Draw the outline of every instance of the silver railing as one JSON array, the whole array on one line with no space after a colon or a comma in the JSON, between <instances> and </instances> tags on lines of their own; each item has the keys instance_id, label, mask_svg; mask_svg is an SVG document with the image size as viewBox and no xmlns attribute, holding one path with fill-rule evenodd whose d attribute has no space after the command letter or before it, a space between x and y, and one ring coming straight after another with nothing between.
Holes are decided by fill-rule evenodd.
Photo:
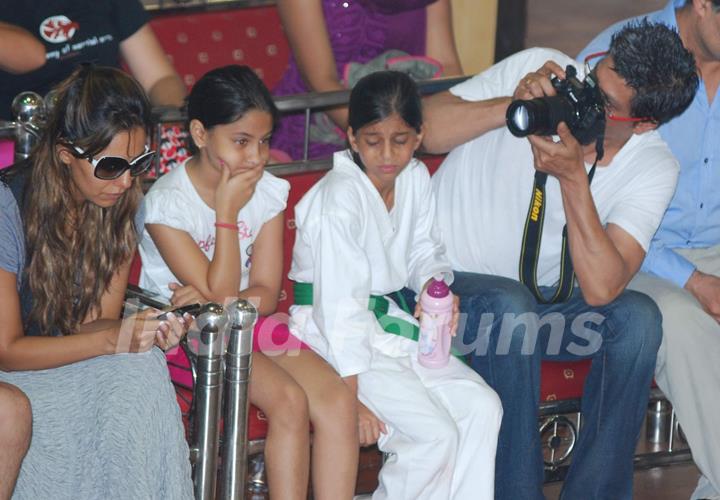
<instances>
[{"instance_id":1,"label":"silver railing","mask_svg":"<svg viewBox=\"0 0 720 500\"><path fill-rule=\"evenodd\" d=\"M186 350L193 365L194 391L193 399L194 415L190 443L190 460L193 466L194 495L197 500L241 500L245 497L248 456L247 428L249 411L249 383L252 365L252 334L257 318L257 309L247 301L240 299L225 307L214 303L205 304L196 316L195 327L188 335L185 346L190 345ZM129 286L125 296L127 301L158 308L167 306L156 295L134 286ZM223 420L223 432L220 431L221 416ZM218 463L222 464L218 475Z\"/></svg>"},{"instance_id":2,"label":"silver railing","mask_svg":"<svg viewBox=\"0 0 720 500\"><path fill-rule=\"evenodd\" d=\"M270 166L269 170L276 175L286 175L307 172L327 170L330 166L327 160L308 160L308 150L310 139L310 119L313 111L320 111L339 106L347 105L351 91L346 89L338 91L280 96L273 98L281 113L285 114L304 113L305 120L303 160ZM12 106L12 114L16 120L8 122L0 122L0 139L15 140L15 162L26 158L38 139L46 116L53 103L52 95L43 98L34 92L23 92L16 97ZM155 130L155 144L160 144L164 124L173 123L186 123L186 115L184 110L175 107L161 106L153 109L153 114L157 123ZM463 75L462 77L448 77L419 81L418 86L422 95L428 95L449 89L450 87L469 78ZM155 163L156 178L159 175L159 154Z\"/></svg>"},{"instance_id":3,"label":"silver railing","mask_svg":"<svg viewBox=\"0 0 720 500\"><path fill-rule=\"evenodd\" d=\"M224 308L217 304L208 304L205 311L197 315L196 322L199 333L199 340L197 354L197 378L194 384L194 395L196 414L193 438L190 449L193 466L193 477L196 499L214 499L216 493L218 452L220 444L220 416L223 388L223 365L222 350L228 318Z\"/></svg>"},{"instance_id":4,"label":"silver railing","mask_svg":"<svg viewBox=\"0 0 720 500\"><path fill-rule=\"evenodd\" d=\"M252 346L253 330L257 320L257 309L245 300L239 300L230 306L230 334L225 354L224 399L225 403L224 420L224 434L222 460L221 498L229 500L242 500L245 494L248 465L248 456L247 423L249 408L249 383L252 361Z\"/></svg>"},{"instance_id":5,"label":"silver railing","mask_svg":"<svg viewBox=\"0 0 720 500\"><path fill-rule=\"evenodd\" d=\"M19 94L14 98L11 107L11 111L14 121L0 121L0 140L14 140L14 163L26 159L39 139L46 115L46 109L52 104L52 96L46 100L35 92L27 91Z\"/></svg>"},{"instance_id":6,"label":"silver railing","mask_svg":"<svg viewBox=\"0 0 720 500\"><path fill-rule=\"evenodd\" d=\"M326 110L330 108L347 105L350 94L350 89L336 91L315 93L314 92L292 95L274 97L274 102L282 114L294 114L303 113L305 118L303 159L295 162L270 166L269 170L276 175L284 175L329 169L329 165L326 160L308 161L308 151L310 139L310 123L312 112ZM156 130L156 143L159 145L164 123L185 123L186 116L183 110L172 107L158 107L153 111L158 124ZM446 77L424 80L417 82L421 95L429 95L446 90L468 78L466 75L459 77ZM159 166L159 159L155 165Z\"/></svg>"},{"instance_id":7,"label":"silver railing","mask_svg":"<svg viewBox=\"0 0 720 500\"><path fill-rule=\"evenodd\" d=\"M237 8L244 8L273 5L277 4L275 0L140 0L144 4L145 10L155 12L186 10L196 9L205 10L212 8L224 9Z\"/></svg>"}]
</instances>

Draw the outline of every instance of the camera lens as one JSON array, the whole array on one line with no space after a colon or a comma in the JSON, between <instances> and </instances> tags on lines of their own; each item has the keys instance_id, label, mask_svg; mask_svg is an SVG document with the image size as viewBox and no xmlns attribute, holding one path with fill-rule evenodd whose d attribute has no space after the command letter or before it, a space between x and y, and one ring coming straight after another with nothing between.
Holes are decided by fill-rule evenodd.
<instances>
[{"instance_id":1,"label":"camera lens","mask_svg":"<svg viewBox=\"0 0 720 500\"><path fill-rule=\"evenodd\" d=\"M559 122L563 121L569 124L573 124L575 110L573 105L566 97L558 95L527 100L516 100L511 103L506 113L506 122L509 130L515 137L524 137L528 135L551 135L556 133Z\"/></svg>"},{"instance_id":2,"label":"camera lens","mask_svg":"<svg viewBox=\"0 0 720 500\"><path fill-rule=\"evenodd\" d=\"M528 130L529 126L529 114L527 106L523 105L519 105L514 108L512 113L508 112L508 126L510 126L511 132L514 128L524 134Z\"/></svg>"}]
</instances>

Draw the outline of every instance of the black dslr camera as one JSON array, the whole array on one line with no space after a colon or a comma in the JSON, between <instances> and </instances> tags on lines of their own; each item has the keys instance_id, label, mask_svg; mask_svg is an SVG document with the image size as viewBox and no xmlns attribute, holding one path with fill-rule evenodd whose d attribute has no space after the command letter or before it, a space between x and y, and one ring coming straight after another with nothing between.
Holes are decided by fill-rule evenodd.
<instances>
[{"instance_id":1,"label":"black dslr camera","mask_svg":"<svg viewBox=\"0 0 720 500\"><path fill-rule=\"evenodd\" d=\"M557 126L562 120L566 123L574 137L583 145L590 144L604 133L606 119L602 95L593 73L588 74L583 82L579 80L574 66L568 65L566 69L566 77L563 81L556 77L551 82L557 93L555 96L548 96L527 100L515 100L509 106L506 115L506 122L509 130L515 137L524 137L528 135L552 135L557 133Z\"/></svg>"}]
</instances>

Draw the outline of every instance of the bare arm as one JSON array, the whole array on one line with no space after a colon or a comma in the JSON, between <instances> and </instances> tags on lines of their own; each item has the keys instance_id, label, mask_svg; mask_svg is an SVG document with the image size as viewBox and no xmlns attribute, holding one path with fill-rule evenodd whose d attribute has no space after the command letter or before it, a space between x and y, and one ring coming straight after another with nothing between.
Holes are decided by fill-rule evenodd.
<instances>
[{"instance_id":1,"label":"bare arm","mask_svg":"<svg viewBox=\"0 0 720 500\"><path fill-rule=\"evenodd\" d=\"M309 89L315 92L331 91L345 89L338 78L338 71L335 62L320 0L277 0L277 6L281 20L301 74ZM347 126L347 108L331 110L327 112L334 122L344 130Z\"/></svg>"},{"instance_id":2,"label":"bare arm","mask_svg":"<svg viewBox=\"0 0 720 500\"><path fill-rule=\"evenodd\" d=\"M122 322L118 319L124 298L124 291L130 267L130 259L118 271L114 277L108 290L101 299L103 306L102 315L97 311L92 312L74 334L57 337L24 335L20 311L20 303L17 291L15 274L0 269L0 315L3 319L3 326L0 330L0 370L33 370L54 368L98 356L122 352L140 352L150 349L160 322L152 319L145 321L144 317L158 313L153 310L144 311L135 318Z\"/></svg>"},{"instance_id":3,"label":"bare arm","mask_svg":"<svg viewBox=\"0 0 720 500\"><path fill-rule=\"evenodd\" d=\"M585 170L583 149L562 122L557 131L562 142L556 143L546 137L530 136L535 162L535 168L559 179L567 223L570 251L576 276L586 302L594 306L607 304L618 296L639 269L646 252L633 237L617 225L610 224L604 229L597 212L590 190L590 185Z\"/></svg>"},{"instance_id":4,"label":"bare arm","mask_svg":"<svg viewBox=\"0 0 720 500\"><path fill-rule=\"evenodd\" d=\"M132 35L120 43L120 49L122 56L127 63L133 76L138 80L147 93L152 104L156 106L167 105L179 107L183 105L186 92L185 86L170 62L150 27L146 24Z\"/></svg>"},{"instance_id":5,"label":"bare arm","mask_svg":"<svg viewBox=\"0 0 720 500\"><path fill-rule=\"evenodd\" d=\"M35 70L43 66L46 61L46 54L44 45L35 37L31 33L20 27L8 23L0 22L0 69L13 74L20 74Z\"/></svg>"},{"instance_id":6,"label":"bare arm","mask_svg":"<svg viewBox=\"0 0 720 500\"><path fill-rule=\"evenodd\" d=\"M193 239L187 232L160 224L146 224L145 226L153 240L166 264L182 285L189 285L195 288L206 300L223 304L226 298L237 296L240 282L240 255L237 231L223 228L217 228L216 233L215 250L212 261L209 261Z\"/></svg>"},{"instance_id":7,"label":"bare arm","mask_svg":"<svg viewBox=\"0 0 720 500\"><path fill-rule=\"evenodd\" d=\"M529 99L546 95L554 95L555 91L550 80L551 76L557 75L561 78L565 78L565 71L554 61L547 61L541 68L524 76L517 86L512 97L508 96L475 101L467 101L447 91L436 94L424 100L424 113L426 128L423 146L428 153L442 154L491 130L505 126L505 115L510 102L515 99Z\"/></svg>"},{"instance_id":8,"label":"bare arm","mask_svg":"<svg viewBox=\"0 0 720 500\"><path fill-rule=\"evenodd\" d=\"M438 61L443 64L443 76L456 76L464 74L462 68L455 44L452 22L452 16L450 0L438 0L427 7L426 55Z\"/></svg>"},{"instance_id":9,"label":"bare arm","mask_svg":"<svg viewBox=\"0 0 720 500\"><path fill-rule=\"evenodd\" d=\"M281 213L263 225L253 247L253 259L248 288L240 292L241 272L241 258L237 232L223 228L217 228L215 248L212 260L208 260L189 234L184 231L159 224L146 224L148 231L169 268L180 281L182 285L194 287L205 300L223 303L228 297L252 298L256 304L261 315L272 314L276 308L282 280L282 242L283 214Z\"/></svg>"},{"instance_id":10,"label":"bare arm","mask_svg":"<svg viewBox=\"0 0 720 500\"><path fill-rule=\"evenodd\" d=\"M437 154L442 154L491 130L505 125L505 113L510 102L510 97L504 97L474 102L464 100L446 91L431 96L424 100L424 119L426 128L423 143L425 151Z\"/></svg>"},{"instance_id":11,"label":"bare arm","mask_svg":"<svg viewBox=\"0 0 720 500\"><path fill-rule=\"evenodd\" d=\"M240 246L237 231L223 227L215 227L215 246L212 259L209 261L188 232L161 224L145 224L147 229L165 262L183 286L192 286L207 300L223 304L227 298L238 296L241 280L241 263ZM221 180L215 189L214 206L216 221L223 224L236 224L239 212L252 197L263 172L261 165L230 177L230 168L221 161L222 167Z\"/></svg>"}]
</instances>

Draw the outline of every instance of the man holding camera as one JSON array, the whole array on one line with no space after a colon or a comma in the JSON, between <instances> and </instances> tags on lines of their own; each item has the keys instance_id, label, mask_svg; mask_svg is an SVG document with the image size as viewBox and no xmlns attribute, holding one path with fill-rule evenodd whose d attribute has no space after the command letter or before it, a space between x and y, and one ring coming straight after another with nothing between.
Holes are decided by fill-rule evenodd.
<instances>
[{"instance_id":1,"label":"man holding camera","mask_svg":"<svg viewBox=\"0 0 720 500\"><path fill-rule=\"evenodd\" d=\"M639 24L621 29L588 76L570 57L548 49L532 49L516 54L471 79L427 100L425 148L435 153L452 150L433 179L438 205L438 220L456 273L453 289L461 298L465 351L471 353L472 365L499 394L505 407L496 460L496 499L542 499L543 467L537 424L541 359L593 359L582 397L583 425L563 491L562 499L632 499L633 451L646 407L661 332L661 317L655 304L645 294L623 291L641 263L675 187L678 164L654 128L682 112L691 101L698 84L693 60L676 34L663 25ZM513 132L505 126L507 109ZM558 139L540 135L556 132Z\"/></svg>"},{"instance_id":2,"label":"man holding camera","mask_svg":"<svg viewBox=\"0 0 720 500\"><path fill-rule=\"evenodd\" d=\"M686 48L694 54L698 71L702 78L700 87L689 109L658 130L681 165L677 190L650 246L641 271L627 287L646 293L656 301L663 315L663 341L659 350L655 376L658 385L673 405L691 448L694 460L703 475L691 499L720 499L720 426L716 423L720 410L720 247L720 198L717 194L720 183L720 105L717 101L720 82L720 0L673 0L663 9L646 16L650 21L663 23L678 31ZM612 34L629 21L625 20L608 29L591 42L582 55L606 49Z\"/></svg>"}]
</instances>

